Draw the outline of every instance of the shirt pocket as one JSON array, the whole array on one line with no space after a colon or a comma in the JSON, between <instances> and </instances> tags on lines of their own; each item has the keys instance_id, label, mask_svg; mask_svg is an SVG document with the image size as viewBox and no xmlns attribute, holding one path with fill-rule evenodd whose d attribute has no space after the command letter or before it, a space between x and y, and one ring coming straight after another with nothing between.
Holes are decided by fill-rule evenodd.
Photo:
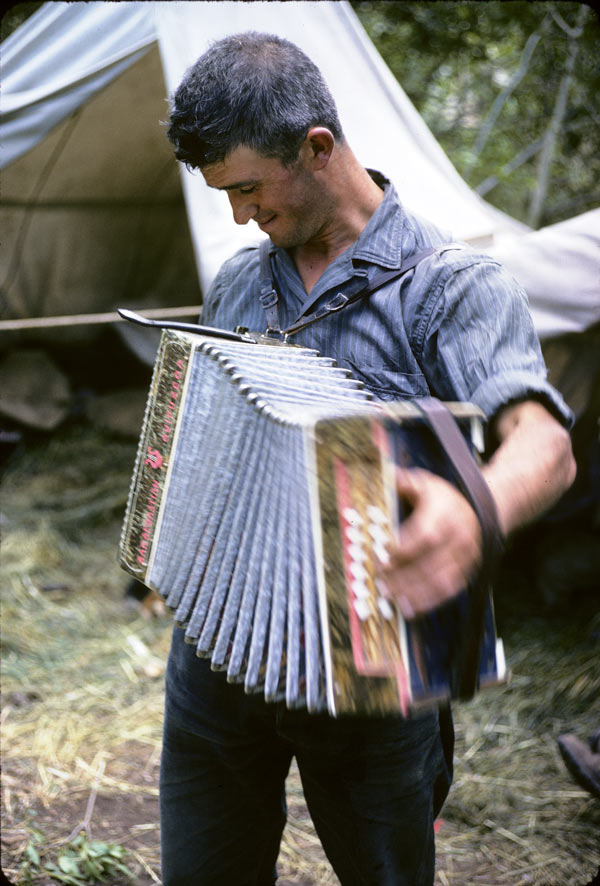
<instances>
[{"instance_id":1,"label":"shirt pocket","mask_svg":"<svg viewBox=\"0 0 600 886\"><path fill-rule=\"evenodd\" d=\"M401 372L385 367L373 367L363 364L358 364L348 360L346 361L354 376L364 382L365 386L381 400L403 400L430 396L430 392L424 375L419 372Z\"/></svg>"}]
</instances>

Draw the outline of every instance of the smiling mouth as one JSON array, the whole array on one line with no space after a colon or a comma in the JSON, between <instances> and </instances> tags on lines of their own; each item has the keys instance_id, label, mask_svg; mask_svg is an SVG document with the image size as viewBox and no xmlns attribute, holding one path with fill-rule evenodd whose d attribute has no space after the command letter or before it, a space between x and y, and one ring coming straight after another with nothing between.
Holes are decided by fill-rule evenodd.
<instances>
[{"instance_id":1,"label":"smiling mouth","mask_svg":"<svg viewBox=\"0 0 600 886\"><path fill-rule=\"evenodd\" d=\"M270 217L266 218L263 220L257 220L257 223L260 228L263 229L270 225L272 221L276 218L275 214Z\"/></svg>"}]
</instances>

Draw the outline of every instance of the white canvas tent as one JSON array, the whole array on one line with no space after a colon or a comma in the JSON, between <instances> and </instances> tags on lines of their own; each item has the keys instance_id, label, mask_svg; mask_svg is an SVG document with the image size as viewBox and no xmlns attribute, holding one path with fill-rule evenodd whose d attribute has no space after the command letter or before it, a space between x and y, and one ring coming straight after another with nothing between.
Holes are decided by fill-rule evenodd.
<instances>
[{"instance_id":1,"label":"white canvas tent","mask_svg":"<svg viewBox=\"0 0 600 886\"><path fill-rule=\"evenodd\" d=\"M363 164L381 169L394 181L406 205L458 237L492 248L507 238L513 259L527 228L484 202L464 183L376 51L348 3L347 2L55 2L47 3L3 43L0 146L4 241L0 269L0 296L7 316L24 317L103 311L119 306L197 304L222 261L241 246L262 236L252 223L242 229L233 223L226 196L207 189L200 174L192 175L175 162L160 122L168 116L167 100L185 71L215 38L249 29L279 33L300 45L321 68L337 102L347 138Z\"/></svg>"},{"instance_id":2,"label":"white canvas tent","mask_svg":"<svg viewBox=\"0 0 600 886\"><path fill-rule=\"evenodd\" d=\"M489 247L488 251L501 262L519 281L527 292L537 333L541 340L567 333L585 330L600 321L600 209L594 209L573 218L518 237L508 236Z\"/></svg>"},{"instance_id":3,"label":"white canvas tent","mask_svg":"<svg viewBox=\"0 0 600 886\"><path fill-rule=\"evenodd\" d=\"M189 272L191 238L201 286L205 290L222 261L238 247L261 236L254 224L241 228L233 224L226 196L207 189L201 176L180 169L187 214L181 202L180 174L161 125L169 113L167 100L185 71L215 38L247 29L274 31L300 44L322 69L338 103L348 139L362 162L386 172L395 182L407 204L459 237L489 243L499 234L523 229L519 224L486 204L465 185L379 56L349 6L343 2L47 3L4 43L2 50L2 110L1 151L5 241L3 278L9 277L5 290L14 315L62 314L145 300L168 304L198 301Z\"/></svg>"}]
</instances>

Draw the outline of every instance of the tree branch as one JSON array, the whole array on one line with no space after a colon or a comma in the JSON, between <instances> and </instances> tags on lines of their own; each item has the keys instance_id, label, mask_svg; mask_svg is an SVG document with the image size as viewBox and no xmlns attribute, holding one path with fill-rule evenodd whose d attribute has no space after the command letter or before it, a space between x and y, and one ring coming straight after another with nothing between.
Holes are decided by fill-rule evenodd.
<instances>
[{"instance_id":1,"label":"tree branch","mask_svg":"<svg viewBox=\"0 0 600 886\"><path fill-rule=\"evenodd\" d=\"M559 86L551 119L544 137L544 141L539 160L537 182L531 200L527 222L531 228L537 228L540 220L548 186L550 167L561 127L566 113L568 97L572 82L575 63L579 50L578 38L583 31L582 25L588 10L583 5L579 11L577 28L573 30L570 36L570 45L565 67L565 72L562 77Z\"/></svg>"},{"instance_id":2,"label":"tree branch","mask_svg":"<svg viewBox=\"0 0 600 886\"><path fill-rule=\"evenodd\" d=\"M496 97L486 119L480 128L469 160L463 170L463 177L468 177L477 159L481 153L500 114L507 100L526 74L534 51L549 23L550 18L546 17L539 31L535 32L528 38L517 68L506 87Z\"/></svg>"},{"instance_id":3,"label":"tree branch","mask_svg":"<svg viewBox=\"0 0 600 886\"><path fill-rule=\"evenodd\" d=\"M583 18L580 10L580 17L578 25L574 28L570 27L565 21L558 11L555 9L553 3L550 7L550 13L556 24L572 39L577 39L583 34Z\"/></svg>"},{"instance_id":4,"label":"tree branch","mask_svg":"<svg viewBox=\"0 0 600 886\"><path fill-rule=\"evenodd\" d=\"M483 196L495 187L499 182L501 177L505 177L509 175L516 169L526 162L540 150L543 144L543 136L528 145L523 149L507 164L502 167L498 175L489 176L474 189L479 195Z\"/></svg>"}]
</instances>

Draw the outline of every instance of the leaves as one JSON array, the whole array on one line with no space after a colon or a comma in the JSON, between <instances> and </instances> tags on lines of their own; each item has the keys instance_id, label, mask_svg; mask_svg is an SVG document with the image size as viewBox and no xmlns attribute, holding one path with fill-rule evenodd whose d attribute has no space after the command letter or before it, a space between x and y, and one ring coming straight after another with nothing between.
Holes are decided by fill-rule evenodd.
<instances>
[{"instance_id":1,"label":"leaves","mask_svg":"<svg viewBox=\"0 0 600 886\"><path fill-rule=\"evenodd\" d=\"M460 173L495 206L526 222L535 192L543 198L534 219L538 225L550 224L598 205L600 201L600 155L598 151L600 111L599 21L590 8L575 2L531 3L519 0L478 2L353 2L353 6L370 37ZM566 105L554 137L553 148L546 167L539 159L553 115L566 73L571 76ZM572 72L568 72L575 42L577 50Z\"/></svg>"},{"instance_id":2,"label":"leaves","mask_svg":"<svg viewBox=\"0 0 600 886\"><path fill-rule=\"evenodd\" d=\"M122 862L127 853L125 849L117 845L99 841L91 841L82 833L72 841L67 848L57 858L59 872L52 864L53 872L46 864L46 869L55 877L64 882L72 883L76 886L86 886L86 884L99 882L120 872L131 878L131 873Z\"/></svg>"},{"instance_id":3,"label":"leaves","mask_svg":"<svg viewBox=\"0 0 600 886\"><path fill-rule=\"evenodd\" d=\"M55 860L47 860L51 850L42 846L44 839L42 832L30 828L31 837L24 851L24 860L21 866L20 873L22 883L30 883L34 874L47 874L54 880L67 886L90 886L94 884L111 881L118 873L132 879L132 874L123 861L127 855L127 850L121 846L97 840L89 840L85 833L81 833L59 852Z\"/></svg>"},{"instance_id":4,"label":"leaves","mask_svg":"<svg viewBox=\"0 0 600 886\"><path fill-rule=\"evenodd\" d=\"M32 842L29 842L26 847L25 852L25 859L33 865L40 865L40 858L38 850Z\"/></svg>"}]
</instances>

